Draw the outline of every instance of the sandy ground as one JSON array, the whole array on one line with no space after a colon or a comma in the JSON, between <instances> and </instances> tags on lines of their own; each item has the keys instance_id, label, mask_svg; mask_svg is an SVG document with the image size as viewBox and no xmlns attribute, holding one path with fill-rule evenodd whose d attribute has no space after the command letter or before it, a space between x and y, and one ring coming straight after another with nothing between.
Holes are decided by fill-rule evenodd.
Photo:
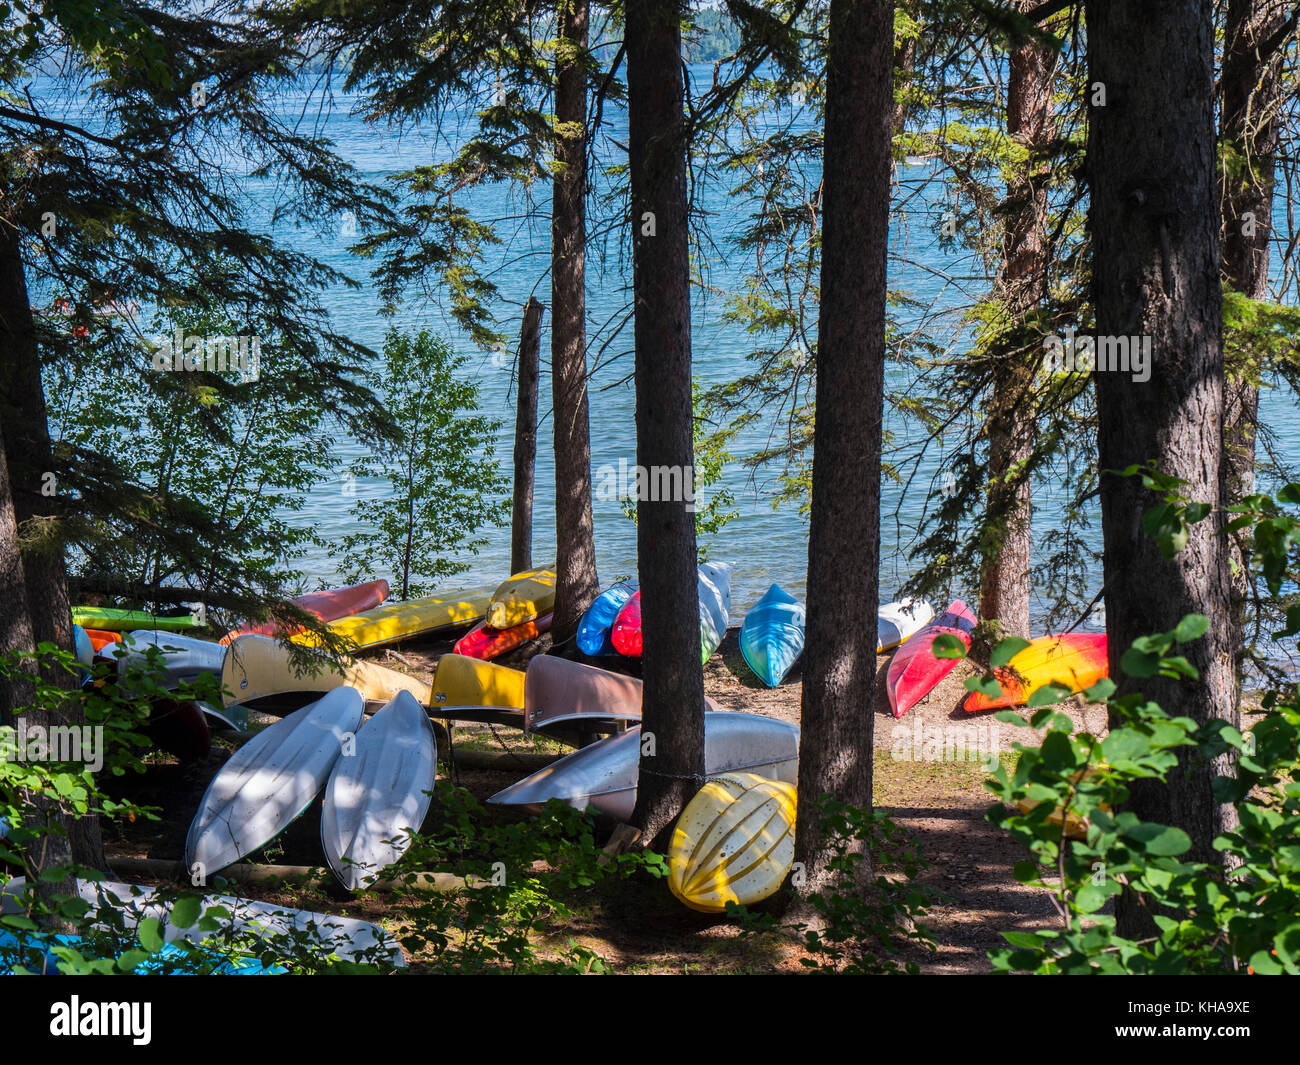
<instances>
[{"instance_id":1,"label":"sandy ground","mask_svg":"<svg viewBox=\"0 0 1300 1065\"><path fill-rule=\"evenodd\" d=\"M914 836L928 865L920 880L947 898L933 910L928 923L940 947L935 955L912 954L926 972L967 973L987 971L986 951L1005 945L999 932L1040 927L1052 921L1053 909L1044 893L1020 885L1012 875L1012 865L1026 855L1011 839L983 819L992 799L982 787L983 766L976 756L926 759L936 731L961 727L969 738L1009 753L1021 730L994 722L991 712L971 716L960 708L966 678L974 669L964 662L900 723L893 718L883 689L888 656L880 656L875 712L876 803ZM692 913L678 904L660 884L649 889L602 897L598 907L551 933L589 943L622 972L798 971L798 952L782 939L757 937L738 944L736 929L722 920ZM229 751L216 745L206 760L189 766L161 759L129 787L132 799L164 808L161 821L119 827L107 842L111 854L177 859L183 851L188 822L209 780ZM801 686L797 672L776 690L763 687L742 662L734 628L705 668L706 692L721 706L798 722ZM318 813L305 814L256 858L286 864L320 865ZM367 656L374 661L428 680L450 641L415 641ZM563 750L557 744L526 738L510 729L457 724L452 735L457 746L496 750ZM526 774L526 770L471 770L443 765L441 772L483 799ZM1100 734L1105 729L1104 709L1062 705L1084 729ZM383 901L371 898L334 906L354 916L383 917ZM520 668L545 646L546 638L497 661ZM305 899L291 893L266 896L278 902L322 908L320 898ZM972 724L993 730L973 734Z\"/></svg>"}]
</instances>

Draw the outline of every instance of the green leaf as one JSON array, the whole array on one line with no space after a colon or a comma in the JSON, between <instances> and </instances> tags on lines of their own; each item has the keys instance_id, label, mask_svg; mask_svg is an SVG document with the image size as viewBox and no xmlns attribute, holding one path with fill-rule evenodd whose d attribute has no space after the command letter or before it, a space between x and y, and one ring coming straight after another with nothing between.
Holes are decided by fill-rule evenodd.
<instances>
[{"instance_id":1,"label":"green leaf","mask_svg":"<svg viewBox=\"0 0 1300 1065\"><path fill-rule=\"evenodd\" d=\"M179 928L187 928L192 926L197 922L201 908L201 899L197 896L186 895L176 900L171 911L170 920L173 925Z\"/></svg>"},{"instance_id":2,"label":"green leaf","mask_svg":"<svg viewBox=\"0 0 1300 1065\"><path fill-rule=\"evenodd\" d=\"M995 669L1007 665L1013 657L1021 651L1030 646L1030 641L1013 636L1002 639L990 654L990 666Z\"/></svg>"},{"instance_id":3,"label":"green leaf","mask_svg":"<svg viewBox=\"0 0 1300 1065\"><path fill-rule=\"evenodd\" d=\"M1031 708L1050 705L1060 702L1070 697L1074 690L1062 684L1051 682L1034 690L1029 697L1027 706Z\"/></svg>"},{"instance_id":4,"label":"green leaf","mask_svg":"<svg viewBox=\"0 0 1300 1065\"><path fill-rule=\"evenodd\" d=\"M1029 883L1039 879L1039 868L1034 862L1027 860L1022 860L1015 863L1013 869L1013 875L1018 882L1025 883Z\"/></svg>"},{"instance_id":5,"label":"green leaf","mask_svg":"<svg viewBox=\"0 0 1300 1065\"><path fill-rule=\"evenodd\" d=\"M1191 849L1192 843L1187 833L1180 828L1147 822L1142 822L1124 831L1123 836L1142 843L1149 854L1160 856L1174 856L1185 853Z\"/></svg>"},{"instance_id":6,"label":"green leaf","mask_svg":"<svg viewBox=\"0 0 1300 1065\"><path fill-rule=\"evenodd\" d=\"M967 644L954 635L947 633L941 633L934 638L931 650L934 657L940 659L963 659L967 653Z\"/></svg>"},{"instance_id":7,"label":"green leaf","mask_svg":"<svg viewBox=\"0 0 1300 1065\"><path fill-rule=\"evenodd\" d=\"M1179 643L1187 643L1204 635L1208 630L1210 623L1208 617L1198 614L1189 614L1180 621L1174 631L1173 636L1174 640Z\"/></svg>"},{"instance_id":8,"label":"green leaf","mask_svg":"<svg viewBox=\"0 0 1300 1065\"><path fill-rule=\"evenodd\" d=\"M138 939L142 946L151 954L159 952L163 946L163 941L160 922L155 917L146 917L140 923L137 930Z\"/></svg>"}]
</instances>

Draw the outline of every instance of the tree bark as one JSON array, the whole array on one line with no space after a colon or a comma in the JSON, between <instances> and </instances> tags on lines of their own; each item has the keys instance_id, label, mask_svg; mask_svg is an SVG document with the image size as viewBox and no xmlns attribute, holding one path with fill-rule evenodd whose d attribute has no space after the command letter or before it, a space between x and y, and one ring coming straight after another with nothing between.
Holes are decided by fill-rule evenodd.
<instances>
[{"instance_id":1,"label":"tree bark","mask_svg":"<svg viewBox=\"0 0 1300 1065\"><path fill-rule=\"evenodd\" d=\"M994 376L987 414L989 445L989 530L982 562L980 616L1000 620L1007 635L1029 636L1032 548L1031 482L1024 466L1032 456L1036 427L1033 391L1041 350L1017 344L1003 354ZM1054 133L1051 85L1051 55L1039 42L1030 40L1016 48L1010 55L1007 97L1007 135L1030 149L1031 161L1008 185L1006 199L1009 210L997 294L1012 321L1021 322L1047 295L1047 249L1044 230L1047 213L1047 169L1032 157Z\"/></svg>"},{"instance_id":2,"label":"tree bark","mask_svg":"<svg viewBox=\"0 0 1300 1065\"><path fill-rule=\"evenodd\" d=\"M693 429L686 161L679 9L675 0L629 0L626 9L626 49L633 246L637 462L652 475L673 470L687 477L693 472ZM695 525L685 499L642 498L638 499L638 560L644 637L642 741L638 795L632 823L642 830L642 846L654 846L677 813L704 783L704 695L701 665Z\"/></svg>"},{"instance_id":3,"label":"tree bark","mask_svg":"<svg viewBox=\"0 0 1300 1065\"><path fill-rule=\"evenodd\" d=\"M511 553L511 573L518 573L532 568L533 499L534 495L537 439L540 326L544 306L534 298L530 298L524 309L520 338L516 424L513 458L514 466Z\"/></svg>"},{"instance_id":4,"label":"tree bark","mask_svg":"<svg viewBox=\"0 0 1300 1065\"><path fill-rule=\"evenodd\" d=\"M39 358L17 227L6 221L0 223L0 441L8 460L8 479L16 528L24 535L57 523L57 496L42 495L45 475L54 471ZM56 534L42 534L34 544L20 550L28 618L34 646L47 641L66 651L73 651L73 636L62 542ZM97 817L78 819L66 814L53 814L71 844L70 858L81 864L104 869L104 856ZM44 683L69 690L67 699L58 710L26 712L30 725L81 724L82 714L74 677L61 669L43 670ZM41 869L67 863L62 837L51 838ZM39 808L34 813L44 819L47 813Z\"/></svg>"},{"instance_id":5,"label":"tree bark","mask_svg":"<svg viewBox=\"0 0 1300 1065\"><path fill-rule=\"evenodd\" d=\"M28 613L24 576L5 450L0 446L0 655L31 653L35 645ZM0 683L0 725L13 725L15 710L30 704L35 692L35 675L34 670L21 672Z\"/></svg>"},{"instance_id":6,"label":"tree bark","mask_svg":"<svg viewBox=\"0 0 1300 1065\"><path fill-rule=\"evenodd\" d=\"M1215 186L1212 4L1160 0L1140 5L1090 1L1087 5L1090 92L1104 85L1105 105L1091 107L1088 155L1095 306L1098 335L1151 337L1151 378L1143 384L1120 372L1095 373L1099 426L1099 457L1110 672L1121 693L1138 689L1168 710L1203 722L1216 718L1235 721L1227 561L1220 505L1224 374L1222 353L1218 205ZM1192 860L1218 861L1211 842L1231 821L1232 809L1216 803L1211 786L1217 772L1231 772L1229 758L1206 762L1185 750L1165 782L1138 782L1129 807L1144 820L1180 826L1193 839ZM1186 547L1168 562L1141 526L1143 512L1158 501L1136 479L1107 473L1154 459L1162 473L1185 479L1184 495L1215 507L1213 516L1192 526ZM1168 630L1189 612L1210 618L1207 634L1180 649L1200 673L1194 682L1151 677L1138 682L1125 679L1119 660L1136 637ZM1146 930L1146 918L1126 895L1116 905L1121 935Z\"/></svg>"},{"instance_id":7,"label":"tree bark","mask_svg":"<svg viewBox=\"0 0 1300 1065\"><path fill-rule=\"evenodd\" d=\"M557 173L553 185L552 250L552 367L556 500L557 580L552 633L554 644L564 644L575 636L579 620L598 592L592 508L585 319L586 71L583 64L588 38L588 0L567 0L561 14L561 51L558 57L555 100Z\"/></svg>"},{"instance_id":8,"label":"tree bark","mask_svg":"<svg viewBox=\"0 0 1300 1065\"><path fill-rule=\"evenodd\" d=\"M1245 159L1245 168L1239 176L1224 172L1222 269L1226 285L1255 301L1267 299L1281 80L1281 51L1266 55L1261 49L1289 18L1290 0L1229 0L1225 21L1220 140ZM1226 506L1235 504L1254 490L1259 386L1244 367L1225 381L1223 497ZM1246 643L1246 602L1250 592L1246 554L1234 543L1230 543L1233 645L1236 679L1240 686Z\"/></svg>"},{"instance_id":9,"label":"tree bark","mask_svg":"<svg viewBox=\"0 0 1300 1065\"><path fill-rule=\"evenodd\" d=\"M888 226L891 189L890 165L894 112L891 78L894 4L883 0L831 0L828 50L823 181L823 224L814 439L796 842L796 860L804 864L804 894L822 889L829 881L830 842L819 825L817 802L827 794L862 809L872 807L875 658L875 627L861 625L862 606L877 603Z\"/></svg>"}]
</instances>

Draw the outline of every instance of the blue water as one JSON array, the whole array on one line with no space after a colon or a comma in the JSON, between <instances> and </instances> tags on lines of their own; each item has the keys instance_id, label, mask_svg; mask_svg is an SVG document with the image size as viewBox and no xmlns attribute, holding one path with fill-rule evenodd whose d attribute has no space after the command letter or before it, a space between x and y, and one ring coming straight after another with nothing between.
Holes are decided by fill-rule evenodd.
<instances>
[{"instance_id":1,"label":"blue water","mask_svg":"<svg viewBox=\"0 0 1300 1065\"><path fill-rule=\"evenodd\" d=\"M443 333L468 357L467 371L480 383L484 410L502 420L496 456L508 474L513 444L512 350L507 358L477 348L459 331L443 308L416 295L408 299L392 322L382 316L367 262L347 251L358 236L335 218L332 234L280 225L272 230L277 239L365 282L362 290L334 289L325 298L335 329L378 350L390 325ZM592 468L635 466L631 325L614 334L630 313L631 266L627 243L616 240L588 252L589 364L595 367L590 391ZM970 344L958 312L988 289L982 261L966 252L939 248L934 229L942 188L925 182L926 165L898 167L889 285L907 292L934 316L948 314L935 338L952 354ZM732 562L733 617L739 618L774 582L802 598L807 561L807 524L792 505L772 508L780 469L752 471L737 460L724 469L723 483L736 494L739 515L708 544L711 559ZM744 216L715 174L699 191L711 243L700 267L713 293L695 289L692 326L695 375L705 386L730 381L751 368L745 358L759 342L723 319L724 293L739 289L751 261L731 243ZM527 195L502 187L477 189L463 199L477 219L507 219L499 228L504 244L488 249L487 270L502 294L498 314L502 331L516 338L520 309L532 294L549 304L549 188L542 182ZM415 128L402 134L367 124L355 113L356 99L285 94L282 115L315 126L366 179L379 183L410 166L450 158L458 129L445 123L439 137ZM939 448L932 447L903 471L906 484L883 482L881 600L892 598L911 573L906 557L922 513L940 480ZM543 320L539 442L534 517L534 562L554 557L553 456L550 447L549 317ZM382 495L381 483L346 485L341 475L313 489L295 520L336 544L354 527L349 511L356 498ZM635 573L635 528L616 500L593 501L599 575L603 586ZM1260 415L1278 434L1278 450L1285 462L1300 465L1300 433L1291 396L1270 391L1263 398ZM496 530L461 580L468 586L502 579L509 567L509 529ZM1059 499L1048 484L1035 488L1035 535L1040 557L1048 554L1061 521ZM885 430L895 433L897 451L885 460L914 459L921 427L887 409ZM330 552L316 552L303 563L311 586L338 583L338 561ZM771 442L778 427L761 418L731 448L738 459ZM606 107L607 129L598 150L606 162L619 157L611 142L627 143L625 115ZM252 217L266 216L280 194L272 186L244 181ZM334 468L344 472L362 445L344 438ZM1089 599L1100 585L1099 563L1083 558ZM888 384L895 389L907 386L911 370L891 363ZM1100 551L1100 524L1094 519L1089 546ZM263 372L274 372L274 352L263 352ZM919 315L900 312L901 327L916 325ZM974 602L974 589L954 588L951 592ZM704 63L696 75L707 84L709 66Z\"/></svg>"}]
</instances>

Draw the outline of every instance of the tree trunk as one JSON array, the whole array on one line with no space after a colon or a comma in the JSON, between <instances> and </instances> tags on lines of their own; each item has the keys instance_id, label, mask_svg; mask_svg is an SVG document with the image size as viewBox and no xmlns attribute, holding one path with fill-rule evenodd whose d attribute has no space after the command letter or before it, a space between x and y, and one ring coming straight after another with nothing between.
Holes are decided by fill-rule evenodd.
<instances>
[{"instance_id":1,"label":"tree trunk","mask_svg":"<svg viewBox=\"0 0 1300 1065\"><path fill-rule=\"evenodd\" d=\"M18 545L18 533L4 448L0 446L0 655L31 653L35 645L28 613L22 561ZM33 670L29 681L20 671L0 684L0 725L12 725L14 710L30 704L35 691L35 676Z\"/></svg>"},{"instance_id":2,"label":"tree trunk","mask_svg":"<svg viewBox=\"0 0 1300 1065\"><path fill-rule=\"evenodd\" d=\"M826 794L863 809L872 805L876 662L874 626L861 625L862 606L878 602L880 483L891 143L894 115L891 79L894 3L881 0L831 0L828 48L822 217L823 224L814 442L796 842L796 860L803 863L805 895L827 886L830 842L819 826L816 804Z\"/></svg>"},{"instance_id":3,"label":"tree trunk","mask_svg":"<svg viewBox=\"0 0 1300 1065\"><path fill-rule=\"evenodd\" d=\"M540 324L544 306L534 298L530 298L524 310L520 337L516 425L513 457L514 465L511 553L511 573L518 573L532 568L533 497L534 493L537 438Z\"/></svg>"},{"instance_id":4,"label":"tree trunk","mask_svg":"<svg viewBox=\"0 0 1300 1065\"><path fill-rule=\"evenodd\" d=\"M1226 12L1220 140L1246 161L1240 176L1224 172L1222 269L1226 285L1252 299L1267 299L1278 126L1282 52L1261 54L1261 43L1270 39L1289 16L1290 0L1230 0ZM1235 504L1254 490L1256 429L1259 395L1258 384L1240 371L1225 381L1223 496L1226 506ZM1246 602L1250 592L1246 554L1235 543L1230 545L1233 647L1237 680L1240 685L1246 642Z\"/></svg>"},{"instance_id":5,"label":"tree trunk","mask_svg":"<svg viewBox=\"0 0 1300 1065\"><path fill-rule=\"evenodd\" d=\"M637 462L655 479L674 471L682 478L693 474L693 433L687 195L679 7L675 0L629 0L626 9L626 47L633 252ZM637 803L633 818L645 846L655 846L665 828L704 782L704 696L701 663L694 516L684 498L665 498L657 493L639 493L637 539L644 639L642 741Z\"/></svg>"},{"instance_id":6,"label":"tree trunk","mask_svg":"<svg viewBox=\"0 0 1300 1065\"><path fill-rule=\"evenodd\" d=\"M1139 689L1166 709L1202 722L1217 718L1235 721L1226 544L1222 536L1221 485L1223 370L1213 102L1213 29L1210 3L1155 2L1139 5L1092 1L1087 4L1090 95L1104 85L1105 105L1091 107L1088 153L1096 326L1099 336L1151 337L1150 380L1137 383L1128 372L1095 373L1099 428L1099 462L1102 472L1154 460L1163 473L1185 479L1184 495L1215 507L1214 516L1192 526L1186 547L1168 562L1141 526L1143 512L1158 501L1135 478L1103 473L1100 480L1110 672L1122 693ZM1211 840L1230 823L1231 808L1218 805L1211 791L1215 774L1232 769L1228 757L1207 764L1185 751L1165 783L1140 782L1132 788L1131 808L1141 819L1180 826L1193 840L1190 860L1218 861ZM1180 649L1199 672L1199 680L1125 679L1119 661L1136 637L1168 630L1185 614L1202 613L1211 621L1207 634ZM1116 904L1121 934L1136 934L1148 926L1128 896Z\"/></svg>"},{"instance_id":7,"label":"tree trunk","mask_svg":"<svg viewBox=\"0 0 1300 1065\"><path fill-rule=\"evenodd\" d=\"M592 509L585 320L586 74L583 64L587 44L588 0L569 0L561 15L561 51L557 59L555 111L557 125L556 160L559 167L553 183L552 250L552 369L556 502L557 582L552 631L553 642L561 645L574 638L579 620L598 592Z\"/></svg>"},{"instance_id":8,"label":"tree trunk","mask_svg":"<svg viewBox=\"0 0 1300 1065\"><path fill-rule=\"evenodd\" d=\"M1004 353L995 373L987 415L989 442L989 532L982 563L980 616L1000 620L1007 635L1029 636L1032 547L1031 483L1023 466L1032 455L1036 426L1033 387L1041 355L1040 349L1016 344ZM1047 250L1044 231L1047 214L1047 168L1032 157L1054 135L1050 52L1032 39L1015 49L1010 56L1007 96L1007 135L1029 148L1031 159L1009 184L1006 197L1009 210L1004 237L1004 254L997 291L1009 317L1018 323L1045 299L1047 288Z\"/></svg>"},{"instance_id":9,"label":"tree trunk","mask_svg":"<svg viewBox=\"0 0 1300 1065\"><path fill-rule=\"evenodd\" d=\"M0 222L0 441L8 460L8 478L16 527L25 535L57 520L57 497L41 494L54 467L38 353L17 228ZM57 535L48 535L20 552L31 636L35 644L49 642L66 651L73 651L73 636L62 544ZM80 864L105 868L98 819L59 815L57 819L71 842L71 856ZM82 717L74 676L60 669L47 669L43 679L47 684L68 689L69 697L60 709L47 712L27 711L27 719L31 725L80 724ZM52 841L42 868L67 863L60 842Z\"/></svg>"}]
</instances>

